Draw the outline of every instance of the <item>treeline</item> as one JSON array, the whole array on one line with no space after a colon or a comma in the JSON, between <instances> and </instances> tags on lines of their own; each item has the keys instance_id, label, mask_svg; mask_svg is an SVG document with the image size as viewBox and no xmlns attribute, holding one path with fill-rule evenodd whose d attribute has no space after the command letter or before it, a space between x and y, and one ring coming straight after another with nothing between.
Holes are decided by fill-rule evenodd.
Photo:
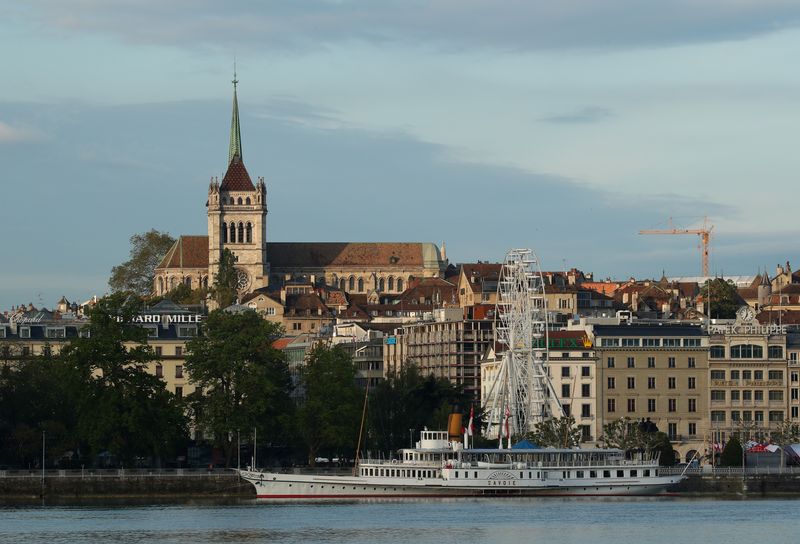
<instances>
[{"instance_id":1,"label":"treeline","mask_svg":"<svg viewBox=\"0 0 800 544\"><path fill-rule=\"evenodd\" d=\"M372 388L367 399L364 390L356 385L356 369L351 357L340 348L320 344L313 349L304 364L290 370L283 352L272 347L282 332L278 325L264 320L253 312L234 314L218 311L210 313L199 336L188 343L185 369L197 391L180 399L166 389L165 383L148 370L159 359L146 341L146 331L130 321L143 308L139 297L117 294L102 299L91 312L86 334L71 341L59 354L36 356L3 356L0 372L0 466L31 468L41 466L43 432L47 467L76 468L94 466L113 460L116 466L176 466L179 458L185 459L189 446L204 446L218 449L226 466L235 466L238 441L250 452L253 435L258 437L259 464L314 463L317 458L354 459L366 400L366 417L361 450L387 456L410 441L409 431L417 436L423 427L444 429L450 408L464 404L464 393L445 380L423 377L412 367Z\"/></svg>"}]
</instances>

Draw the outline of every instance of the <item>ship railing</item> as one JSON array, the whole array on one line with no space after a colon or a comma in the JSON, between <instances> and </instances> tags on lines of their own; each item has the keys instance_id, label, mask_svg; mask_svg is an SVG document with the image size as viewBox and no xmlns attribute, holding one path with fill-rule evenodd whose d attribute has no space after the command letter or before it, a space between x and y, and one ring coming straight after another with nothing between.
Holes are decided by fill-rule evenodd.
<instances>
[{"instance_id":1,"label":"ship railing","mask_svg":"<svg viewBox=\"0 0 800 544\"><path fill-rule=\"evenodd\" d=\"M360 462L361 465L367 464L391 467L425 467L440 466L443 462L439 460L435 461L427 461L421 460L407 461L380 459L361 459Z\"/></svg>"},{"instance_id":2,"label":"ship railing","mask_svg":"<svg viewBox=\"0 0 800 544\"><path fill-rule=\"evenodd\" d=\"M743 473L742 467L717 467L703 466L686 468L681 466L675 466L673 467L659 467L659 474L664 475L678 475L682 474L691 475L726 476L740 476L779 475L790 475L795 476L800 475L800 467L796 466L768 466L746 467Z\"/></svg>"}]
</instances>

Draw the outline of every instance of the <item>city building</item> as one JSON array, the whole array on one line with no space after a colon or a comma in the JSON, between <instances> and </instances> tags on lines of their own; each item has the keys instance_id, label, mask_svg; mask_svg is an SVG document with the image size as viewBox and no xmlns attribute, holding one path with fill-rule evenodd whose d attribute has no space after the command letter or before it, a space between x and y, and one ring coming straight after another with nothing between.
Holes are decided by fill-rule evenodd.
<instances>
[{"instance_id":1,"label":"city building","mask_svg":"<svg viewBox=\"0 0 800 544\"><path fill-rule=\"evenodd\" d=\"M708 336L700 325L670 324L665 322L649 324L634 322L615 325L593 325L592 332L598 362L597 367L599 430L606 424L625 416L636 421L650 421L667 434L679 457L684 460L690 460L696 453L705 454L707 448L709 421L707 389L709 372L708 353Z\"/></svg>"},{"instance_id":2,"label":"city building","mask_svg":"<svg viewBox=\"0 0 800 544\"><path fill-rule=\"evenodd\" d=\"M754 318L754 310L745 305L738 313L734 322L709 325L709 367L710 375L709 388L710 422L714 443L721 444L734 435L746 438L765 439L791 414L788 401L792 391L790 369L787 357L788 345L786 327L779 325L760 325ZM791 351L797 354L798 346L792 345Z\"/></svg>"}]
</instances>

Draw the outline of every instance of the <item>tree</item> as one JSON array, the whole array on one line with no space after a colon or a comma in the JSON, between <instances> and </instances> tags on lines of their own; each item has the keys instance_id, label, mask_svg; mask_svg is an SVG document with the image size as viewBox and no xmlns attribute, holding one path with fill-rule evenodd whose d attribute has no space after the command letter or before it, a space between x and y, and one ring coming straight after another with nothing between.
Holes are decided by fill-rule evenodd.
<instances>
[{"instance_id":1,"label":"tree","mask_svg":"<svg viewBox=\"0 0 800 544\"><path fill-rule=\"evenodd\" d=\"M780 423L770 434L771 441L782 446L796 443L800 441L800 424L788 420Z\"/></svg>"},{"instance_id":2,"label":"tree","mask_svg":"<svg viewBox=\"0 0 800 544\"><path fill-rule=\"evenodd\" d=\"M127 291L143 296L149 295L153 292L154 272L156 267L176 241L167 233L163 233L156 230L151 230L141 234L134 234L130 239L131 247L129 260L112 268L109 283L112 293Z\"/></svg>"},{"instance_id":3,"label":"tree","mask_svg":"<svg viewBox=\"0 0 800 544\"><path fill-rule=\"evenodd\" d=\"M69 452L77 452L80 448L75 407L79 399L75 376L60 358L47 355L19 356L11 366L3 366L0 379L0 463L25 467L38 465L41 459L42 431L46 432L48 458L59 459Z\"/></svg>"},{"instance_id":4,"label":"tree","mask_svg":"<svg viewBox=\"0 0 800 544\"><path fill-rule=\"evenodd\" d=\"M306 393L298 412L299 431L307 448L309 465L314 466L318 453L323 452L351 456L357 445L364 394L355 382L356 370L350 355L339 346L329 347L319 342L311 351L300 379Z\"/></svg>"},{"instance_id":5,"label":"tree","mask_svg":"<svg viewBox=\"0 0 800 544\"><path fill-rule=\"evenodd\" d=\"M624 417L604 425L602 439L607 447L620 449L627 452L645 448L646 441L642 431L640 429L639 423L629 417Z\"/></svg>"},{"instance_id":6,"label":"tree","mask_svg":"<svg viewBox=\"0 0 800 544\"><path fill-rule=\"evenodd\" d=\"M708 305L708 316L712 318L727 319L735 318L738 308L745 304L738 293L735 284L730 280L725 280L721 278L716 278L712 280L707 280L701 289L701 294Z\"/></svg>"},{"instance_id":7,"label":"tree","mask_svg":"<svg viewBox=\"0 0 800 544\"><path fill-rule=\"evenodd\" d=\"M369 439L366 443L380 451L389 452L409 445L410 435L425 427L433 429L445 429L448 417L454 406L466 406L468 400L462 389L443 379L438 379L432 376L422 376L417 367L410 365L404 365L399 375L387 377L370 392L368 417L369 421Z\"/></svg>"},{"instance_id":8,"label":"tree","mask_svg":"<svg viewBox=\"0 0 800 544\"><path fill-rule=\"evenodd\" d=\"M574 417L570 415L558 418L551 418L536 424L534 432L529 434L529 438L537 444L544 447L569 448L579 445L581 435L581 431L576 425Z\"/></svg>"},{"instance_id":9,"label":"tree","mask_svg":"<svg viewBox=\"0 0 800 544\"><path fill-rule=\"evenodd\" d=\"M237 298L238 280L237 271L235 267L235 257L229 249L225 248L222 252L217 273L214 280L212 292L218 308L222 309L227 307L234 303Z\"/></svg>"},{"instance_id":10,"label":"tree","mask_svg":"<svg viewBox=\"0 0 800 544\"><path fill-rule=\"evenodd\" d=\"M140 311L143 303L135 297L116 294L100 300L90 314L90 322L86 329L89 335L73 340L60 355L77 382L80 392L74 408L77 412L78 428L81 439L95 454L107 449L128 465L138 457L159 457L172 454L187 435L187 422L181 405L172 393L168 392L163 381L147 371L147 365L157 359L151 347L147 345L146 331L131 321Z\"/></svg>"},{"instance_id":11,"label":"tree","mask_svg":"<svg viewBox=\"0 0 800 544\"><path fill-rule=\"evenodd\" d=\"M743 463L743 448L738 438L733 436L725 446L720 456L720 466L732 467L736 466L741 467Z\"/></svg>"},{"instance_id":12,"label":"tree","mask_svg":"<svg viewBox=\"0 0 800 544\"><path fill-rule=\"evenodd\" d=\"M285 433L291 408L290 394L291 380L283 352L274 348L272 343L282 335L280 326L262 319L253 311L235 314L217 310L210 313L201 335L189 342L185 368L198 389L189 399L198 427L211 436L214 444L223 448L226 458L226 466L230 466L234 451L236 431L249 431L256 427L259 437L271 437L272 442L282 443L286 438Z\"/></svg>"}]
</instances>

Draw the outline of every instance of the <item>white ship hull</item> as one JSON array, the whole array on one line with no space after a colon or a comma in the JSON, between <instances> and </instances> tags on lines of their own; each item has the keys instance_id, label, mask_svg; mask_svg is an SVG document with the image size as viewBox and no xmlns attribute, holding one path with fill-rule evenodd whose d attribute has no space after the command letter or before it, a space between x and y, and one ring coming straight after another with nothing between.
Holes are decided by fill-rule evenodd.
<instances>
[{"instance_id":1,"label":"white ship hull","mask_svg":"<svg viewBox=\"0 0 800 544\"><path fill-rule=\"evenodd\" d=\"M376 477L307 475L241 471L241 477L255 485L257 499L278 500L299 500L399 498L448 497L503 497L526 496L638 496L663 494L670 486L678 483L682 478L678 476L662 477L651 477L644 479L620 478L611 482L596 480L550 480L530 482L519 480L488 479L454 483L450 480L435 479L406 482L392 481Z\"/></svg>"},{"instance_id":2,"label":"white ship hull","mask_svg":"<svg viewBox=\"0 0 800 544\"><path fill-rule=\"evenodd\" d=\"M447 441L447 432L424 430L416 448L400 450L400 460L362 460L354 475L291 474L255 471L240 471L241 477L255 486L257 499L274 500L323 500L434 497L591 496L628 496L661 494L682 480L683 476L660 476L657 459L640 455L627 459L621 450L601 449L463 449L460 443Z\"/></svg>"}]
</instances>

